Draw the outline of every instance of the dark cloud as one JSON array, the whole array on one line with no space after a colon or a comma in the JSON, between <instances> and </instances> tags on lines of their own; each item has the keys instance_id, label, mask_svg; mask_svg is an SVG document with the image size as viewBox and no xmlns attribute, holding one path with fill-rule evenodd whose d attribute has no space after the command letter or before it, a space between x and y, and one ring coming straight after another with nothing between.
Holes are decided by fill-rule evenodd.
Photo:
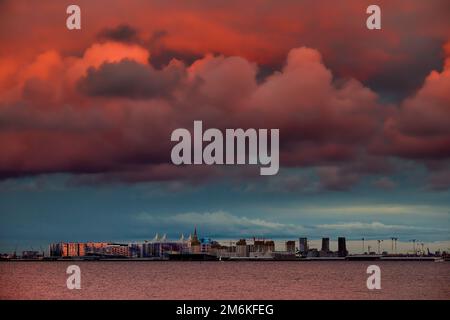
<instances>
[{"instance_id":1,"label":"dark cloud","mask_svg":"<svg viewBox=\"0 0 450 320\"><path fill-rule=\"evenodd\" d=\"M149 59L149 63L159 69L160 68L170 63L174 59L181 60L185 65L190 65L203 56L203 55L187 52L179 51L168 49L161 49L156 51L152 51Z\"/></svg>"},{"instance_id":2,"label":"dark cloud","mask_svg":"<svg viewBox=\"0 0 450 320\"><path fill-rule=\"evenodd\" d=\"M166 30L155 30L151 35L149 40L145 42L145 45L148 49L151 54L149 58L149 63L156 68L159 69L167 65L174 59L181 61L186 65L190 65L204 56L204 54L195 53L195 52L187 50L178 50L174 48L169 48L164 44L164 40L169 36L169 32Z\"/></svg>"},{"instance_id":3,"label":"dark cloud","mask_svg":"<svg viewBox=\"0 0 450 320\"><path fill-rule=\"evenodd\" d=\"M172 90L182 79L184 72L183 66L179 65L170 65L161 70L156 70L150 65L143 65L130 60L123 60L118 63L104 63L97 69L90 67L87 72L87 75L78 82L78 89L83 93L90 96L117 97L123 97L136 99L162 97L169 96Z\"/></svg>"},{"instance_id":4,"label":"dark cloud","mask_svg":"<svg viewBox=\"0 0 450 320\"><path fill-rule=\"evenodd\" d=\"M387 153L401 157L424 161L439 160L444 160L450 157L450 82L450 42L445 47L447 57L444 64L442 71L433 71L429 73L420 89L413 95L404 100L389 116L384 123L384 135L377 136L377 143L373 145L375 152Z\"/></svg>"},{"instance_id":5,"label":"dark cloud","mask_svg":"<svg viewBox=\"0 0 450 320\"><path fill-rule=\"evenodd\" d=\"M385 101L392 102L398 102L417 91L423 85L423 79L429 74L430 70L436 70L441 68L443 62L442 55L442 41L436 39L422 38L415 36L403 41L406 43L402 46L402 50L416 53L406 58L410 61L401 62L400 58L387 61L380 70L365 81L365 84L380 94ZM398 56L404 56L404 52L398 52Z\"/></svg>"},{"instance_id":6,"label":"dark cloud","mask_svg":"<svg viewBox=\"0 0 450 320\"><path fill-rule=\"evenodd\" d=\"M130 43L136 43L140 42L137 30L129 25L123 24L125 25L120 25L114 28L107 28L102 30L96 37L100 40L110 40L119 42Z\"/></svg>"}]
</instances>

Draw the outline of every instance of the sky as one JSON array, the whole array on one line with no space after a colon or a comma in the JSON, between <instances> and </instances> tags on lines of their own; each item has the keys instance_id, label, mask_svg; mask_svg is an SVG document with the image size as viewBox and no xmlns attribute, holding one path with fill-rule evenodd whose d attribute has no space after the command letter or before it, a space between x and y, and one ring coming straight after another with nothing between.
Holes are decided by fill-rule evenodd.
<instances>
[{"instance_id":1,"label":"sky","mask_svg":"<svg viewBox=\"0 0 450 320\"><path fill-rule=\"evenodd\" d=\"M67 1L2 1L0 8L0 250L26 249L60 241L139 241L152 238L156 232L174 237L191 232L196 225L201 236L217 238L262 237L295 238L306 236L312 238L345 236L350 239L399 237L403 241L414 239L427 242L450 240L450 5L446 0L417 1L257 1L75 1L81 8L81 31L65 28ZM194 120L201 120L207 128L278 128L280 132L280 170L276 176L261 176L255 166L175 166L170 162L171 132L178 127L192 130ZM366 29L366 7L378 3L382 13L382 30Z\"/></svg>"}]
</instances>

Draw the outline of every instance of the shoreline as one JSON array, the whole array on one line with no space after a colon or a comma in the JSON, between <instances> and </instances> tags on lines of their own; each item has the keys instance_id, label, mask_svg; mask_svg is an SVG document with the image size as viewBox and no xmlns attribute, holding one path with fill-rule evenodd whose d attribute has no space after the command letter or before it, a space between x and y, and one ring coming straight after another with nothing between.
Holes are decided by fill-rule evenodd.
<instances>
[{"instance_id":1,"label":"shoreline","mask_svg":"<svg viewBox=\"0 0 450 320\"><path fill-rule=\"evenodd\" d=\"M321 262L319 261L328 262L348 262L373 261L403 262L408 261L419 262L449 262L450 260L439 257L353 257L334 258L329 258L325 257L288 259L248 258L217 259L200 259L196 260L192 259L174 259L152 258L98 258L94 259L90 258L85 259L81 258L51 259L1 259L0 262Z\"/></svg>"}]
</instances>

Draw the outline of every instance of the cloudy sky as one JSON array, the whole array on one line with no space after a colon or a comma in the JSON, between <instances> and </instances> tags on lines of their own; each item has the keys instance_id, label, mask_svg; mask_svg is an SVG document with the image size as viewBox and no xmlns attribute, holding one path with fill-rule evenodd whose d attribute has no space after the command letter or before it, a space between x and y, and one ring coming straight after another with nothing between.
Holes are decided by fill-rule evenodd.
<instances>
[{"instance_id":1,"label":"cloudy sky","mask_svg":"<svg viewBox=\"0 0 450 320\"><path fill-rule=\"evenodd\" d=\"M5 1L0 1L0 250L58 241L115 240L144 240L159 232L175 236L198 227L202 235L220 238L261 236L270 237L314 237L343 235L354 239L398 236L405 241L413 238L425 241L450 240L450 29L448 1L372 1L348 0L337 3L329 1L112 1L104 2L76 1L82 12L82 30L70 31L65 27L66 1ZM274 176L259 176L259 169L252 166L175 166L170 163L171 133L175 128L192 128L194 120L202 120L205 128L280 128L280 172ZM382 30L370 31L365 27L367 5L376 3L382 8Z\"/></svg>"}]
</instances>

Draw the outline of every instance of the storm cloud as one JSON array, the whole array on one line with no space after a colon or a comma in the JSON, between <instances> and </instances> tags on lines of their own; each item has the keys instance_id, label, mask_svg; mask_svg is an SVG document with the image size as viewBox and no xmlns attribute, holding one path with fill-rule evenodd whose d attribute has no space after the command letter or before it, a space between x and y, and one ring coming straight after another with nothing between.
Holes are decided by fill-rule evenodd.
<instances>
[{"instance_id":1,"label":"storm cloud","mask_svg":"<svg viewBox=\"0 0 450 320\"><path fill-rule=\"evenodd\" d=\"M114 97L123 97L135 99L163 97L167 97L182 79L185 75L185 71L182 65L169 65L162 70L156 70L150 65L143 65L131 60L126 59L116 63L104 63L97 69L93 68L89 68L85 77L81 78L78 83L78 87L81 92L87 95L93 96Z\"/></svg>"}]
</instances>

